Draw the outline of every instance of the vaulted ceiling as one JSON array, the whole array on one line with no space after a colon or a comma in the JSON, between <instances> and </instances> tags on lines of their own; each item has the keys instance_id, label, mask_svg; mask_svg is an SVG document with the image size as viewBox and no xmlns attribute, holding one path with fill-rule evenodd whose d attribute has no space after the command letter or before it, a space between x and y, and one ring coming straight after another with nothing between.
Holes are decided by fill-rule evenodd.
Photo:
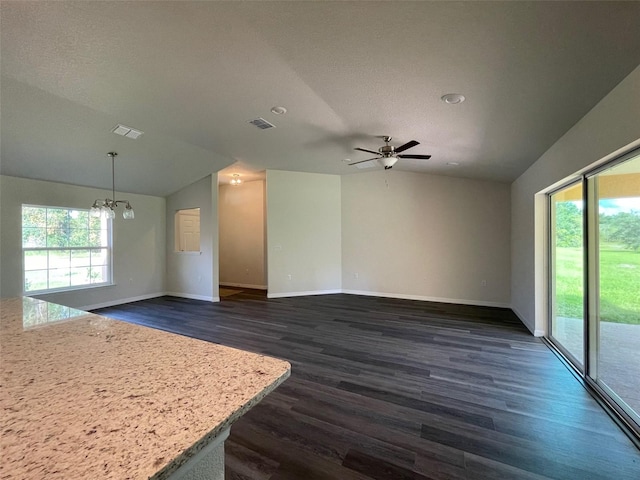
<instances>
[{"instance_id":1,"label":"vaulted ceiling","mask_svg":"<svg viewBox=\"0 0 640 480\"><path fill-rule=\"evenodd\" d=\"M410 152L433 155L430 161L400 160L395 169L509 182L519 175L640 63L640 2L322 2L145 2L139 1L72 2L1 2L1 174L98 187L110 186L110 167L106 152L118 151L116 179L118 190L165 196L208 174L235 164L224 172L240 171L245 175L269 168L333 174L361 173L343 161L368 159L368 154L354 151L354 146L375 150L383 143L377 135L392 135L396 146L413 139L422 143ZM145 132L137 141L110 133L118 122ZM446 105L439 97L452 92L466 95L465 103ZM248 122L260 116L277 126L262 131ZM274 106L286 106L288 113L278 116L269 111Z\"/></svg>"}]
</instances>

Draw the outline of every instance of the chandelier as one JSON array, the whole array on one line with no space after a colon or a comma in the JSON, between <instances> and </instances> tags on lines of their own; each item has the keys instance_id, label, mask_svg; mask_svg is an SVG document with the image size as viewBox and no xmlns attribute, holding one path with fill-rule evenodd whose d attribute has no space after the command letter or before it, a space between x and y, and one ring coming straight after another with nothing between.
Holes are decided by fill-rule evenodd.
<instances>
[{"instance_id":1,"label":"chandelier","mask_svg":"<svg viewBox=\"0 0 640 480\"><path fill-rule=\"evenodd\" d=\"M231 185L235 186L239 186L242 182L242 181L239 174L233 174L232 177L233 177L230 182Z\"/></svg>"},{"instance_id":2,"label":"chandelier","mask_svg":"<svg viewBox=\"0 0 640 480\"><path fill-rule=\"evenodd\" d=\"M90 210L90 215L93 217L103 217L109 219L115 219L115 209L120 204L125 204L125 207L123 211L123 218L129 220L134 218L134 211L128 200L115 200L115 157L118 155L117 152L109 152L107 155L111 158L112 166L112 198L98 199L95 200Z\"/></svg>"}]
</instances>

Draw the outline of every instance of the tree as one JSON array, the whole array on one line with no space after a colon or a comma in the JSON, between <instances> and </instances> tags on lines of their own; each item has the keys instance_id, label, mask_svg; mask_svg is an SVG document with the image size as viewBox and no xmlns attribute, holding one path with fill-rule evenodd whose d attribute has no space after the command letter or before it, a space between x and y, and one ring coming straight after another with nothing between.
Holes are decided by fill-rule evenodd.
<instances>
[{"instance_id":1,"label":"tree","mask_svg":"<svg viewBox=\"0 0 640 480\"><path fill-rule=\"evenodd\" d=\"M556 202L555 207L556 246L561 247L581 247L583 236L582 221L582 212L578 207L575 202Z\"/></svg>"},{"instance_id":2,"label":"tree","mask_svg":"<svg viewBox=\"0 0 640 480\"><path fill-rule=\"evenodd\" d=\"M621 212L609 217L607 224L608 236L611 241L618 242L628 249L633 250L640 250L640 211L633 210L630 212Z\"/></svg>"}]
</instances>

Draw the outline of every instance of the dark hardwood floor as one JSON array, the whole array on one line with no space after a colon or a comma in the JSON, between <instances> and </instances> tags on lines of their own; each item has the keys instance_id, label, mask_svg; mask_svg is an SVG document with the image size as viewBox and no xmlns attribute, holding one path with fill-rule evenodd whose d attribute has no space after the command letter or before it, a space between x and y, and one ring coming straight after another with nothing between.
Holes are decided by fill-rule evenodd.
<instances>
[{"instance_id":1,"label":"dark hardwood floor","mask_svg":"<svg viewBox=\"0 0 640 480\"><path fill-rule=\"evenodd\" d=\"M304 480L327 479L351 480L496 479L640 479L640 452L542 341L531 336L510 310L347 295L333 295L267 300L262 292L247 291L227 297L217 304L171 297L165 297L98 310L99 314L288 360L292 366L292 377L235 424L226 445L226 480Z\"/></svg>"}]
</instances>

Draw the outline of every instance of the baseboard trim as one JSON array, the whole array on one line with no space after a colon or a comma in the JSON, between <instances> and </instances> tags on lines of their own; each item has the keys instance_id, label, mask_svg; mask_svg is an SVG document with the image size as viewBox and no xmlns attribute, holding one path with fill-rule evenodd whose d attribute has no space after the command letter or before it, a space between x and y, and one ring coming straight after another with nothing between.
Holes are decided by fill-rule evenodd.
<instances>
[{"instance_id":1,"label":"baseboard trim","mask_svg":"<svg viewBox=\"0 0 640 480\"><path fill-rule=\"evenodd\" d=\"M219 286L224 287L231 287L244 288L262 290L267 290L267 285L242 284L242 283L221 282L220 281Z\"/></svg>"},{"instance_id":2,"label":"baseboard trim","mask_svg":"<svg viewBox=\"0 0 640 480\"><path fill-rule=\"evenodd\" d=\"M491 302L476 300L456 299L450 298L434 297L418 295L393 293L352 290L343 288L342 293L348 294L400 299L411 300L435 302L456 304L505 308L510 308L510 305L499 302Z\"/></svg>"},{"instance_id":3,"label":"baseboard trim","mask_svg":"<svg viewBox=\"0 0 640 480\"><path fill-rule=\"evenodd\" d=\"M186 293L174 292L166 292L164 295L190 299L206 301L213 302L220 302L220 296L207 296L191 294Z\"/></svg>"},{"instance_id":4,"label":"baseboard trim","mask_svg":"<svg viewBox=\"0 0 640 480\"><path fill-rule=\"evenodd\" d=\"M524 317L515 307L511 306L510 308L527 329L530 331L533 336L538 337L544 337L545 333L543 330L536 329L531 327L526 321L525 323Z\"/></svg>"},{"instance_id":5,"label":"baseboard trim","mask_svg":"<svg viewBox=\"0 0 640 480\"><path fill-rule=\"evenodd\" d=\"M157 292L159 293L147 294L139 296L120 299L102 303L78 307L79 310L89 311L97 309L110 307L123 304L128 303L160 297L166 294L163 292Z\"/></svg>"},{"instance_id":6,"label":"baseboard trim","mask_svg":"<svg viewBox=\"0 0 640 480\"><path fill-rule=\"evenodd\" d=\"M329 290L307 291L297 292L275 293L268 293L266 298L281 298L303 296L314 295L337 294L341 293L346 294L390 298L436 302L468 305L493 307L502 308L511 308L509 304L498 302L493 302L447 298L423 296L419 295L402 294L381 292L364 291L345 289L333 289Z\"/></svg>"},{"instance_id":7,"label":"baseboard trim","mask_svg":"<svg viewBox=\"0 0 640 480\"><path fill-rule=\"evenodd\" d=\"M267 293L267 298L284 298L289 297L308 296L317 295L338 294L344 292L340 289L335 289L331 290L325 290L307 291L297 292L275 293Z\"/></svg>"}]
</instances>

